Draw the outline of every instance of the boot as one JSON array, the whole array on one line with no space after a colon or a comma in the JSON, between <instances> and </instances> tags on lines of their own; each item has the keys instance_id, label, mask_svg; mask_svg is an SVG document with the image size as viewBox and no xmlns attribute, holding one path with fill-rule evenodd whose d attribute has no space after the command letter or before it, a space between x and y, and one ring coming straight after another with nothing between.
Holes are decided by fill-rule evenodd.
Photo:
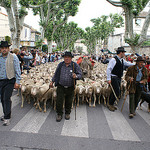
<instances>
[{"instance_id":1,"label":"boot","mask_svg":"<svg viewBox=\"0 0 150 150\"><path fill-rule=\"evenodd\" d=\"M115 111L115 109L113 105L108 105L108 109L111 111Z\"/></svg>"}]
</instances>

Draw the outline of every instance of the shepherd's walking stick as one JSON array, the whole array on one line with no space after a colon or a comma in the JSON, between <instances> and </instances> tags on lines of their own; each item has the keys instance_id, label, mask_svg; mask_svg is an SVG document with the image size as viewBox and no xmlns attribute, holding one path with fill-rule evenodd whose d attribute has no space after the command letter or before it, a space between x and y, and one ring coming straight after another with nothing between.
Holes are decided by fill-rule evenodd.
<instances>
[{"instance_id":1,"label":"shepherd's walking stick","mask_svg":"<svg viewBox=\"0 0 150 150\"><path fill-rule=\"evenodd\" d=\"M113 88L111 83L109 84L112 90L115 97L118 102L119 102L119 100Z\"/></svg>"},{"instance_id":2,"label":"shepherd's walking stick","mask_svg":"<svg viewBox=\"0 0 150 150\"><path fill-rule=\"evenodd\" d=\"M122 112L126 99L128 94L131 83L131 80L128 87L126 90L124 100L122 105L121 112Z\"/></svg>"},{"instance_id":3,"label":"shepherd's walking stick","mask_svg":"<svg viewBox=\"0 0 150 150\"><path fill-rule=\"evenodd\" d=\"M75 121L76 119L76 96L74 91L74 95L75 107ZM74 90L75 90L75 79L73 79L74 83ZM73 74L74 72L74 62L73 64Z\"/></svg>"}]
</instances>

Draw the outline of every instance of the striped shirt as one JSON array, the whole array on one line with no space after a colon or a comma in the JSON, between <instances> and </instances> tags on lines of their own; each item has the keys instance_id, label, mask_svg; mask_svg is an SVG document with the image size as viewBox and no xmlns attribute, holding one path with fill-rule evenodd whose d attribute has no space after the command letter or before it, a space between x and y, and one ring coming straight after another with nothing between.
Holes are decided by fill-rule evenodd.
<instances>
[{"instance_id":1,"label":"striped shirt","mask_svg":"<svg viewBox=\"0 0 150 150\"><path fill-rule=\"evenodd\" d=\"M0 52L0 80L5 79L9 79L7 78L6 69L6 62L7 56L5 57L4 58ZM16 83L19 84L20 84L21 76L20 66L18 57L14 54L14 67L15 73Z\"/></svg>"}]
</instances>

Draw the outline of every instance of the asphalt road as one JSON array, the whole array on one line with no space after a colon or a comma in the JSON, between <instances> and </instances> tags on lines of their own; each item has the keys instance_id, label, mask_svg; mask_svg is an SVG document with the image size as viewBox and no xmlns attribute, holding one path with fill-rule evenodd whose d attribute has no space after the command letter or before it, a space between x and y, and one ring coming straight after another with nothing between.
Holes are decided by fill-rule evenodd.
<instances>
[{"instance_id":1,"label":"asphalt road","mask_svg":"<svg viewBox=\"0 0 150 150\"><path fill-rule=\"evenodd\" d=\"M2 122L0 122L0 150L150 150L150 113L147 112L147 102L142 105L142 110L137 110L136 115L133 119L129 119L128 114L128 98L124 106L123 112L120 111L122 106L123 100L120 101L118 105L118 110L114 112L111 112L105 107L101 104L97 104L95 108L84 104L77 107L77 118L75 121L75 113L74 109L72 110L71 117L69 121L63 118L61 122L56 122L56 115L55 111L51 107L48 102L48 108L46 113L41 112L33 107L33 103L29 104L25 101L24 108L21 108L21 98L16 95L16 92L14 92L12 98L12 117L10 125L6 127L2 126ZM0 116L2 116L2 108L0 102Z\"/></svg>"}]
</instances>

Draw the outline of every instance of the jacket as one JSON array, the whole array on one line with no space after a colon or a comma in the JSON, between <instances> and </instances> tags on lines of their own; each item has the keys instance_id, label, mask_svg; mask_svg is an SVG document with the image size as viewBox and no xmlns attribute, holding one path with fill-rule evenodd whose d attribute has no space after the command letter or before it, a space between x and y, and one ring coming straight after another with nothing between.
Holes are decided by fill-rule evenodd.
<instances>
[{"instance_id":1,"label":"jacket","mask_svg":"<svg viewBox=\"0 0 150 150\"><path fill-rule=\"evenodd\" d=\"M129 67L125 76L125 80L127 81L127 90L128 88L129 87L129 93L133 93L134 94L136 90L136 78L138 73L137 66L138 65L134 65L134 66ZM141 82L143 79L144 83L145 84L146 84L148 77L147 69L144 67L143 66L142 73L142 77ZM133 82L130 83L130 79L133 77L134 78ZM130 85L130 88L129 86Z\"/></svg>"}]
</instances>

